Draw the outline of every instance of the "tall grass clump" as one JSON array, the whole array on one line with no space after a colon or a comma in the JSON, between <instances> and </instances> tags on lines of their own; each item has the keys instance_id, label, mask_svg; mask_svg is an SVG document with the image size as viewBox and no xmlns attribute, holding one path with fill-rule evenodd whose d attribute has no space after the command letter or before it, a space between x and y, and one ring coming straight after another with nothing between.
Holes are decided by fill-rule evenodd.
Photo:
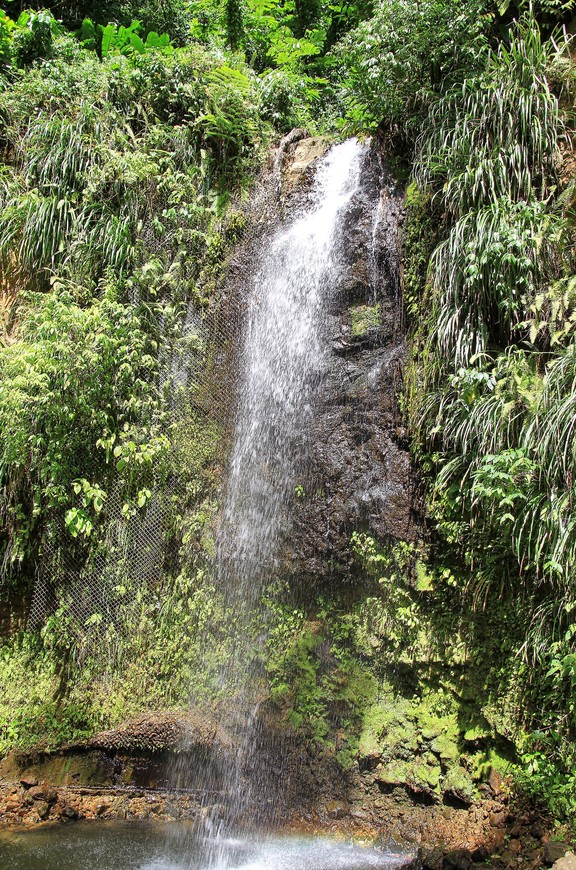
<instances>
[{"instance_id":1,"label":"tall grass clump","mask_svg":"<svg viewBox=\"0 0 576 870\"><path fill-rule=\"evenodd\" d=\"M549 212L549 195L556 185L560 145L567 135L558 100L546 73L554 66L558 68L567 51L567 43L543 42L536 22L527 17L515 26L508 45L502 45L490 55L485 70L451 89L431 107L426 127L419 141L415 176L422 187L431 185L445 208L448 237L435 251L430 262L430 280L433 306L429 339L437 349L436 357L452 370L467 365L476 354L503 350L515 337L534 296L551 277L546 269L551 259L546 248L553 222Z\"/></svg>"},{"instance_id":2,"label":"tall grass clump","mask_svg":"<svg viewBox=\"0 0 576 870\"><path fill-rule=\"evenodd\" d=\"M506 37L487 54L482 68L456 82L446 81L442 93L431 103L417 140L414 184L439 220L436 243L420 286L420 311L413 334L413 356L407 379L407 407L416 450L428 478L428 501L441 559L450 551L461 565L462 593L477 613L506 607L518 622L517 663L499 663L493 684L515 668L524 674L522 729L540 729L554 737L533 754L525 745L526 763L539 772L542 797L552 806L552 794L567 793L575 721L565 712L576 707L576 600L572 576L576 555L576 355L575 326L576 319L573 193L563 162L571 159L574 68L570 57L571 41L562 30L545 39L532 13L512 24Z\"/></svg>"}]
</instances>

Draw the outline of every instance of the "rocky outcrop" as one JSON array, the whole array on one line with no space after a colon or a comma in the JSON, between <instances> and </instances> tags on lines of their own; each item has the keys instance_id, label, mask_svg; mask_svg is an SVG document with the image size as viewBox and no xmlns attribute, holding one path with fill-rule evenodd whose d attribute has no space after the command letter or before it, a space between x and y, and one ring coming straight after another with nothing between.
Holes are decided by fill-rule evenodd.
<instances>
[{"instance_id":1,"label":"rocky outcrop","mask_svg":"<svg viewBox=\"0 0 576 870\"><path fill-rule=\"evenodd\" d=\"M403 216L402 191L375 147L365 155L361 186L342 220L339 279L326 325L331 347L328 373L321 387L321 398L312 432L304 433L309 459L307 475L298 484L293 507L294 524L284 559L289 570L318 578L337 575L346 580L354 570L349 541L352 531L366 532L380 541L411 540L417 535L415 486L398 404L405 350L399 282L399 237Z\"/></svg>"},{"instance_id":2,"label":"rocky outcrop","mask_svg":"<svg viewBox=\"0 0 576 870\"><path fill-rule=\"evenodd\" d=\"M26 752L13 752L0 761L0 781L18 784L33 796L40 783L49 783L55 787L134 787L151 789L175 786L201 791L209 787L218 788L223 767L227 764L234 749L234 741L215 720L195 709L185 710L153 711L135 718L109 731L101 732L88 740L50 751L40 748Z\"/></svg>"},{"instance_id":3,"label":"rocky outcrop","mask_svg":"<svg viewBox=\"0 0 576 870\"><path fill-rule=\"evenodd\" d=\"M199 798L192 794L179 794L164 790L145 790L136 788L120 787L113 788L72 786L50 787L51 800L41 800L23 785L0 782L0 827L25 826L29 827L48 822L73 822L79 820L110 820L127 819L167 821L178 819L197 819L201 813Z\"/></svg>"},{"instance_id":4,"label":"rocky outcrop","mask_svg":"<svg viewBox=\"0 0 576 870\"><path fill-rule=\"evenodd\" d=\"M305 184L310 177L310 170L323 155L331 144L330 139L325 136L312 137L304 136L294 136L294 132L299 134L306 132L297 130L289 135L286 149L282 156L281 177L281 192L284 196L293 193L301 184Z\"/></svg>"},{"instance_id":5,"label":"rocky outcrop","mask_svg":"<svg viewBox=\"0 0 576 870\"><path fill-rule=\"evenodd\" d=\"M185 710L157 711L140 716L112 730L98 733L87 742L87 746L95 749L112 750L128 752L136 750L149 752L184 751L196 748L214 751L229 750L233 748L233 741L218 722L196 710Z\"/></svg>"},{"instance_id":6,"label":"rocky outcrop","mask_svg":"<svg viewBox=\"0 0 576 870\"><path fill-rule=\"evenodd\" d=\"M573 870L574 855L567 843L550 842L547 827L529 817L519 817L511 813L505 800L489 800L465 810L443 807L413 806L389 796L382 796L378 807L363 807L343 800L325 798L319 795L313 804L282 815L275 826L288 833L307 834L329 833L339 837L345 836L385 847L395 843L413 855L418 851L418 860L412 865L420 870L484 870L488 865L497 870L521 870L550 864L551 854L563 854L552 866L557 870ZM218 804L208 804L197 794L159 789L154 790L122 787L110 788L32 786L0 782L0 827L34 827L48 823L71 823L76 821L149 820L157 821L191 820L199 822L209 813L216 819L226 809ZM501 815L507 824L497 826L492 820Z\"/></svg>"}]
</instances>

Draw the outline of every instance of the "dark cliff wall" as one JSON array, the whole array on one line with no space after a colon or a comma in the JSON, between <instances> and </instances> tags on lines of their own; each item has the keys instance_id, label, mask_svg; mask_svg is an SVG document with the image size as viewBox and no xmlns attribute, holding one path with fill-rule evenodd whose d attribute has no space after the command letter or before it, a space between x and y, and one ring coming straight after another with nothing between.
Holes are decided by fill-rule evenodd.
<instances>
[{"instance_id":1,"label":"dark cliff wall","mask_svg":"<svg viewBox=\"0 0 576 870\"><path fill-rule=\"evenodd\" d=\"M328 317L330 352L328 372L322 385L320 405L309 440L309 465L294 503L294 524L286 550L286 561L292 571L320 580L330 577L348 580L354 573L349 541L354 531L366 533L383 542L414 539L418 532L416 491L398 406L398 391L401 385L405 349L399 272L403 190L395 180L376 146L365 154L361 186L342 219L339 280Z\"/></svg>"}]
</instances>

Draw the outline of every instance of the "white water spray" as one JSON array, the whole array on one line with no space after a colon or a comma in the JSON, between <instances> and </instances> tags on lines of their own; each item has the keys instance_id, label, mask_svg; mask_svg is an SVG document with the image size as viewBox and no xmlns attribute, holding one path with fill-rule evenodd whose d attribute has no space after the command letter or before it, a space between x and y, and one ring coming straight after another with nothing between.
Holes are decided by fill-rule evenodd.
<instances>
[{"instance_id":1,"label":"white water spray","mask_svg":"<svg viewBox=\"0 0 576 870\"><path fill-rule=\"evenodd\" d=\"M237 750L225 768L220 785L227 805L208 811L205 820L207 866L220 870L231 866L230 832L236 822L247 823L275 816L276 790L258 750L258 682L254 651L263 637L255 637L252 622L263 588L275 575L280 548L290 527L289 508L298 482L307 467L307 442L328 361L327 311L337 289L341 265L341 220L359 185L365 147L353 139L335 147L320 162L305 212L275 233L261 251L250 289L244 345L240 359L239 398L228 479L217 540L215 580L230 609L234 652L220 674L221 691L228 701L223 717L235 736Z\"/></svg>"},{"instance_id":2,"label":"white water spray","mask_svg":"<svg viewBox=\"0 0 576 870\"><path fill-rule=\"evenodd\" d=\"M327 360L326 307L337 284L341 243L338 233L339 220L359 185L363 152L366 148L353 139L333 148L320 163L306 213L277 233L261 255L250 298L247 329L241 366L240 397L229 476L218 543L218 572L224 587L244 607L250 607L258 596L264 580L270 576L284 535L289 527L288 506L305 464L307 438Z\"/></svg>"}]
</instances>

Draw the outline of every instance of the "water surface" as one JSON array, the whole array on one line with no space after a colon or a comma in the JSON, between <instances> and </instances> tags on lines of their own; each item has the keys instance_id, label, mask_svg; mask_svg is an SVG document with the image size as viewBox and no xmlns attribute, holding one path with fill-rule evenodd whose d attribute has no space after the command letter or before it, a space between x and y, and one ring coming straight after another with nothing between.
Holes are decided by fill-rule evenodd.
<instances>
[{"instance_id":1,"label":"water surface","mask_svg":"<svg viewBox=\"0 0 576 870\"><path fill-rule=\"evenodd\" d=\"M337 870L373 870L377 868L398 868L408 862L410 855L359 846L322 837L285 836L281 837L229 837L223 850L220 843L218 866L212 864L213 846L209 840L196 836L178 836L180 826L172 826L174 837L166 837L166 826L145 822L80 822L68 825L55 825L33 830L0 832L0 867L4 870L208 870Z\"/></svg>"}]
</instances>

